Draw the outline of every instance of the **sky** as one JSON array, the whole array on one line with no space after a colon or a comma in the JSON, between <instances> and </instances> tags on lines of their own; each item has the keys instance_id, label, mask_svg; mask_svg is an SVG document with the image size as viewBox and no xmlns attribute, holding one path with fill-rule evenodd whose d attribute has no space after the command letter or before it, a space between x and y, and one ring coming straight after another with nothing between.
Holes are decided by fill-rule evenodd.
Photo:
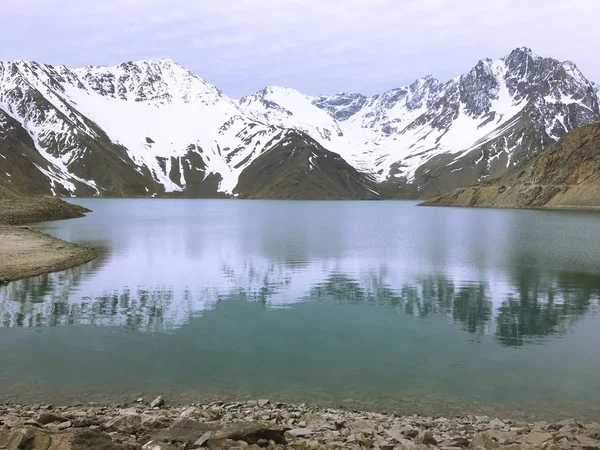
<instances>
[{"instance_id":1,"label":"sky","mask_svg":"<svg viewBox=\"0 0 600 450\"><path fill-rule=\"evenodd\" d=\"M588 79L600 82L600 61L597 48L600 37L600 0L84 0L1 0L0 61L23 59L72 67L91 65L110 65L150 58L170 58L218 87L231 97L241 97L271 85L291 87L310 95L355 92L371 95L408 84L428 73L443 81L467 71L481 59L503 57L516 47L528 46L537 54L575 62Z\"/></svg>"}]
</instances>

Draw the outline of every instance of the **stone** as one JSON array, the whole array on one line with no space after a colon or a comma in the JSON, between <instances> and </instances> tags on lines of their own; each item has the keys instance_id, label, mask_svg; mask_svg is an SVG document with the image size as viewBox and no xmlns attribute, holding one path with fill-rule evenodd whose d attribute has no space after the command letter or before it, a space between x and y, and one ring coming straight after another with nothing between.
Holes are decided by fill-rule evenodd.
<instances>
[{"instance_id":1,"label":"stone","mask_svg":"<svg viewBox=\"0 0 600 450\"><path fill-rule=\"evenodd\" d=\"M152 441L150 441L142 446L140 450L178 450L177 447L173 446L173 445L160 442Z\"/></svg>"},{"instance_id":2,"label":"stone","mask_svg":"<svg viewBox=\"0 0 600 450\"><path fill-rule=\"evenodd\" d=\"M504 428L505 427L505 423L502 421L498 419L492 419L489 423L489 427L492 429L497 429L499 430Z\"/></svg>"},{"instance_id":3,"label":"stone","mask_svg":"<svg viewBox=\"0 0 600 450\"><path fill-rule=\"evenodd\" d=\"M189 407L185 409L180 415L181 418L187 418L191 416L196 412L196 408L194 407Z\"/></svg>"},{"instance_id":4,"label":"stone","mask_svg":"<svg viewBox=\"0 0 600 450\"><path fill-rule=\"evenodd\" d=\"M208 431L202 435L198 440L194 442L193 447L203 447L205 446L212 436L212 431Z\"/></svg>"},{"instance_id":5,"label":"stone","mask_svg":"<svg viewBox=\"0 0 600 450\"><path fill-rule=\"evenodd\" d=\"M351 422L348 426L353 433L361 433L370 435L374 434L376 430L376 426L372 421L364 420L356 420L358 421Z\"/></svg>"},{"instance_id":6,"label":"stone","mask_svg":"<svg viewBox=\"0 0 600 450\"><path fill-rule=\"evenodd\" d=\"M45 430L30 428L23 428L15 432L10 436L6 446L6 450L18 450L22 449L39 450L127 450L125 446L113 442L109 435L96 430L81 430L70 433L51 433Z\"/></svg>"},{"instance_id":7,"label":"stone","mask_svg":"<svg viewBox=\"0 0 600 450\"><path fill-rule=\"evenodd\" d=\"M587 450L591 450L596 449L600 450L600 443L598 440L582 435L578 435L574 437L576 441Z\"/></svg>"},{"instance_id":8,"label":"stone","mask_svg":"<svg viewBox=\"0 0 600 450\"><path fill-rule=\"evenodd\" d=\"M36 419L36 421L42 425L46 425L52 423L57 423L66 422L68 419L64 417L57 414L46 412L42 412Z\"/></svg>"},{"instance_id":9,"label":"stone","mask_svg":"<svg viewBox=\"0 0 600 450\"><path fill-rule=\"evenodd\" d=\"M479 450L493 450L499 448L501 445L494 441L486 434L481 433L474 436L473 439L469 445L468 449Z\"/></svg>"},{"instance_id":10,"label":"stone","mask_svg":"<svg viewBox=\"0 0 600 450\"><path fill-rule=\"evenodd\" d=\"M422 432L417 438L417 442L420 443L427 445L437 445L437 441L430 432L426 431Z\"/></svg>"},{"instance_id":11,"label":"stone","mask_svg":"<svg viewBox=\"0 0 600 450\"><path fill-rule=\"evenodd\" d=\"M257 403L259 407L264 407L266 406L271 402L267 399L259 399L257 402Z\"/></svg>"},{"instance_id":12,"label":"stone","mask_svg":"<svg viewBox=\"0 0 600 450\"><path fill-rule=\"evenodd\" d=\"M236 441L243 441L252 444L256 443L261 439L271 440L278 444L285 444L286 442L283 429L278 427L258 422L239 422L225 425L213 433L211 440L219 440L228 439Z\"/></svg>"},{"instance_id":13,"label":"stone","mask_svg":"<svg viewBox=\"0 0 600 450\"><path fill-rule=\"evenodd\" d=\"M64 430L72 427L72 422L70 421L66 421L58 424L56 427L59 430Z\"/></svg>"},{"instance_id":14,"label":"stone","mask_svg":"<svg viewBox=\"0 0 600 450\"><path fill-rule=\"evenodd\" d=\"M245 442L236 441L229 439L224 439L222 440L214 441L210 440L208 446L209 450L235 450L246 449L250 446Z\"/></svg>"},{"instance_id":15,"label":"stone","mask_svg":"<svg viewBox=\"0 0 600 450\"><path fill-rule=\"evenodd\" d=\"M124 415L118 416L110 420L104 424L104 429L107 431L117 431L128 434L137 434L141 427L142 423L141 417L136 414L126 414Z\"/></svg>"},{"instance_id":16,"label":"stone","mask_svg":"<svg viewBox=\"0 0 600 450\"><path fill-rule=\"evenodd\" d=\"M162 396L159 396L153 400L150 405L153 408L159 408L165 405L165 402Z\"/></svg>"},{"instance_id":17,"label":"stone","mask_svg":"<svg viewBox=\"0 0 600 450\"><path fill-rule=\"evenodd\" d=\"M517 440L517 433L514 431L492 430L487 430L486 433L489 437L497 441L501 444L510 443L515 443Z\"/></svg>"},{"instance_id":18,"label":"stone","mask_svg":"<svg viewBox=\"0 0 600 450\"><path fill-rule=\"evenodd\" d=\"M567 419L557 422L557 424L561 427L568 426L572 428L580 428L581 425L574 419L572 417L571 419Z\"/></svg>"},{"instance_id":19,"label":"stone","mask_svg":"<svg viewBox=\"0 0 600 450\"><path fill-rule=\"evenodd\" d=\"M538 432L534 431L521 437L520 440L521 443L535 447L539 447L546 442L552 439L552 434L545 432Z\"/></svg>"},{"instance_id":20,"label":"stone","mask_svg":"<svg viewBox=\"0 0 600 450\"><path fill-rule=\"evenodd\" d=\"M302 417L302 422L304 422L299 425L302 427L310 428L314 430L327 429L335 429L335 425L331 424L325 419L323 415L316 413L312 414L307 414Z\"/></svg>"},{"instance_id":21,"label":"stone","mask_svg":"<svg viewBox=\"0 0 600 450\"><path fill-rule=\"evenodd\" d=\"M308 436L313 433L312 429L308 428L296 428L298 429L287 430L286 434L292 437L304 437Z\"/></svg>"},{"instance_id":22,"label":"stone","mask_svg":"<svg viewBox=\"0 0 600 450\"><path fill-rule=\"evenodd\" d=\"M468 447L470 443L469 439L468 439L464 437L455 437L450 440L451 445L457 447L464 448Z\"/></svg>"},{"instance_id":23,"label":"stone","mask_svg":"<svg viewBox=\"0 0 600 450\"><path fill-rule=\"evenodd\" d=\"M202 423L189 419L184 418L176 420L168 429L161 430L154 435L153 438L162 442L173 442L186 443L190 444L195 442L208 431L214 431L219 428L219 424L209 423Z\"/></svg>"},{"instance_id":24,"label":"stone","mask_svg":"<svg viewBox=\"0 0 600 450\"><path fill-rule=\"evenodd\" d=\"M163 416L158 416L151 414L144 414L140 416L141 418L141 428L148 430L153 430L165 428L169 427L173 420L167 418Z\"/></svg>"},{"instance_id":25,"label":"stone","mask_svg":"<svg viewBox=\"0 0 600 450\"><path fill-rule=\"evenodd\" d=\"M552 442L548 442L546 443L540 447L536 447L538 448L535 450L562 450L560 446Z\"/></svg>"}]
</instances>

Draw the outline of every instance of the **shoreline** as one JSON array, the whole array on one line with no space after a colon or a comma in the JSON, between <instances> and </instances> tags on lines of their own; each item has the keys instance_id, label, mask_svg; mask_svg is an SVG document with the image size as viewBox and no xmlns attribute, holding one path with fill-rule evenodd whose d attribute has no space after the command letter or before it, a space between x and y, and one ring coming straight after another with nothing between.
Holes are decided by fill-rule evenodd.
<instances>
[{"instance_id":1,"label":"shoreline","mask_svg":"<svg viewBox=\"0 0 600 450\"><path fill-rule=\"evenodd\" d=\"M26 226L23 224L84 217L90 210L83 207L65 202L55 197L40 197L24 196L10 191L8 196L0 199L0 286L9 282L43 274L65 270L90 261L98 257L94 249L65 241Z\"/></svg>"},{"instance_id":2,"label":"shoreline","mask_svg":"<svg viewBox=\"0 0 600 450\"><path fill-rule=\"evenodd\" d=\"M600 423L592 422L582 423L574 420L526 422L471 415L456 417L432 417L365 412L276 403L266 399L227 403L219 402L171 407L161 396L150 402L141 398L131 403L109 406L92 403L69 406L0 404L0 448L11 450L30 448L49 450L178 450L198 448L219 449L293 449L298 450L321 449L361 449L370 448L384 450L466 449L503 450L537 449L541 450L600 449Z\"/></svg>"},{"instance_id":3,"label":"shoreline","mask_svg":"<svg viewBox=\"0 0 600 450\"><path fill-rule=\"evenodd\" d=\"M0 225L0 285L10 282L30 277L65 270L88 262L98 257L94 249L65 241L26 226L16 226Z\"/></svg>"}]
</instances>

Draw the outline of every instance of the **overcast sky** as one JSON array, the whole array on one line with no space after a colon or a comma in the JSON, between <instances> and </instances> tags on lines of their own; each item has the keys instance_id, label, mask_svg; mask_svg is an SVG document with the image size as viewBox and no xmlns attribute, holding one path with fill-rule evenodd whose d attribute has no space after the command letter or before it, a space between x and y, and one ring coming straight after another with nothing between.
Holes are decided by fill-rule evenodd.
<instances>
[{"instance_id":1,"label":"overcast sky","mask_svg":"<svg viewBox=\"0 0 600 450\"><path fill-rule=\"evenodd\" d=\"M238 97L271 85L292 87L309 94L346 91L373 94L410 83L423 75L431 74L444 81L469 69L480 59L487 57L497 58L507 54L515 47L528 46L541 55L574 61L589 79L600 82L600 26L600 0L1 0L0 61L27 59L70 66L117 64L124 61L163 57L172 59L216 85L230 96Z\"/></svg>"}]
</instances>

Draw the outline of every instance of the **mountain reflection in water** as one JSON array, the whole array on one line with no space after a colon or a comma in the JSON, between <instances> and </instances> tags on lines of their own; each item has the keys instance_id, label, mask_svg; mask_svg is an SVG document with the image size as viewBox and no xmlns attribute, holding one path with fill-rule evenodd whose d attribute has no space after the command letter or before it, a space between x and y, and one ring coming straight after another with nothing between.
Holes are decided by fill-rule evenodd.
<instances>
[{"instance_id":1,"label":"mountain reflection in water","mask_svg":"<svg viewBox=\"0 0 600 450\"><path fill-rule=\"evenodd\" d=\"M117 326L131 330L147 332L171 332L219 304L235 298L264 304L268 308L289 307L301 302L330 302L336 305L365 303L370 305L391 307L399 313L417 318L440 315L473 336L493 335L499 344L516 347L537 342L548 336L569 332L582 316L599 312L600 276L560 272L553 276L543 276L531 269L511 276L500 290L485 282L458 283L443 275L429 275L397 287L385 282L385 275L390 269L384 266L363 276L355 276L333 271L312 281L306 274L323 274L322 270L305 265L301 269L281 263L258 267L248 264L240 274L232 267L222 267L222 277L229 281L230 287L212 286L210 282L182 287L165 286L123 287L97 292L86 287L87 280L107 262L107 254L94 261L60 273L46 275L16 282L0 291L0 327L46 327L82 324ZM300 293L295 282L294 277L301 278Z\"/></svg>"}]
</instances>

